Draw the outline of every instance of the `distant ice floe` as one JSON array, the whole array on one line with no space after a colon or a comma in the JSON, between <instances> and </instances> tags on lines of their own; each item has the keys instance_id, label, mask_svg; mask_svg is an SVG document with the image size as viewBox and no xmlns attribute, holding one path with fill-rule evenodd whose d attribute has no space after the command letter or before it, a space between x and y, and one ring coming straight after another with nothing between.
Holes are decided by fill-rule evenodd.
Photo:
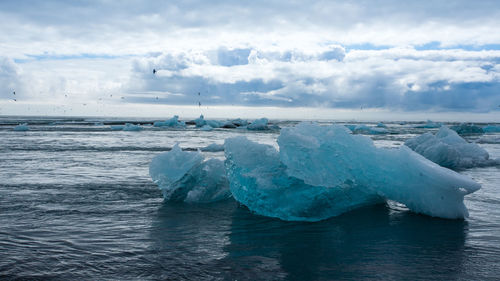
<instances>
[{"instance_id":1,"label":"distant ice floe","mask_svg":"<svg viewBox=\"0 0 500 281\"><path fill-rule=\"evenodd\" d=\"M372 127L363 124L355 125L354 125L349 124L344 126L350 129L353 133L362 134L376 135L379 134L388 134L389 130L382 126Z\"/></svg>"},{"instance_id":2,"label":"distant ice floe","mask_svg":"<svg viewBox=\"0 0 500 281\"><path fill-rule=\"evenodd\" d=\"M439 123L434 122L430 120L426 120L428 121L425 124L413 126L416 128L439 128L444 124L437 122Z\"/></svg>"},{"instance_id":3,"label":"distant ice floe","mask_svg":"<svg viewBox=\"0 0 500 281\"><path fill-rule=\"evenodd\" d=\"M126 123L124 127L123 126L123 131L140 131L144 129L139 125L132 124L130 123Z\"/></svg>"},{"instance_id":4,"label":"distant ice floe","mask_svg":"<svg viewBox=\"0 0 500 281\"><path fill-rule=\"evenodd\" d=\"M482 128L484 132L489 133L491 133L500 132L500 126L490 125L488 125Z\"/></svg>"},{"instance_id":5,"label":"distant ice floe","mask_svg":"<svg viewBox=\"0 0 500 281\"><path fill-rule=\"evenodd\" d=\"M201 151L208 152L217 152L224 151L224 146L223 144L219 144L213 143L205 147L201 148Z\"/></svg>"},{"instance_id":6,"label":"distant ice floe","mask_svg":"<svg viewBox=\"0 0 500 281\"><path fill-rule=\"evenodd\" d=\"M24 124L20 124L14 127L13 130L16 131L26 131L30 130L30 129L27 123L22 123Z\"/></svg>"},{"instance_id":7,"label":"distant ice floe","mask_svg":"<svg viewBox=\"0 0 500 281\"><path fill-rule=\"evenodd\" d=\"M473 124L461 123L463 124L452 126L449 128L455 131L460 135L475 134L480 134L484 133L484 132L483 128L480 127Z\"/></svg>"},{"instance_id":8,"label":"distant ice floe","mask_svg":"<svg viewBox=\"0 0 500 281\"><path fill-rule=\"evenodd\" d=\"M463 218L469 216L463 201L464 196L479 189L480 185L467 177L433 163L405 146L398 149L376 148L370 138L360 135L353 135L342 125L320 126L313 123L302 123L294 127L282 129L278 139L279 151L271 146L253 142L243 137L225 139L224 149L226 158L225 162L215 159L206 160L199 152L184 152L177 145L169 152L155 156L150 165L150 174L153 180L162 190L166 200L193 202L209 202L223 199L231 196L257 214L293 221L319 221L364 206L381 203L390 200L404 204L414 212L442 218Z\"/></svg>"},{"instance_id":9,"label":"distant ice floe","mask_svg":"<svg viewBox=\"0 0 500 281\"><path fill-rule=\"evenodd\" d=\"M183 122L179 121L179 116L176 115L172 117L172 118L165 121L158 121L154 122L153 126L156 127L166 127L181 128L185 128L186 126L185 122Z\"/></svg>"},{"instance_id":10,"label":"distant ice floe","mask_svg":"<svg viewBox=\"0 0 500 281\"><path fill-rule=\"evenodd\" d=\"M483 166L496 165L500 164L500 159L489 159L489 153L475 143L469 143L454 131L443 125L435 135L431 133L426 133L406 141L405 145L430 160L444 167L453 169L468 168L479 166Z\"/></svg>"},{"instance_id":11,"label":"distant ice floe","mask_svg":"<svg viewBox=\"0 0 500 281\"><path fill-rule=\"evenodd\" d=\"M125 123L125 125L111 125L110 128L111 130L116 131L141 131L143 128L141 126L129 123Z\"/></svg>"},{"instance_id":12,"label":"distant ice floe","mask_svg":"<svg viewBox=\"0 0 500 281\"><path fill-rule=\"evenodd\" d=\"M200 152L184 151L176 144L171 151L160 154L153 158L149 167L149 173L154 182L158 185L166 201L176 201L196 203L205 203L217 201L229 198L231 196L227 180L223 161L216 159L205 160L203 156Z\"/></svg>"}]
</instances>

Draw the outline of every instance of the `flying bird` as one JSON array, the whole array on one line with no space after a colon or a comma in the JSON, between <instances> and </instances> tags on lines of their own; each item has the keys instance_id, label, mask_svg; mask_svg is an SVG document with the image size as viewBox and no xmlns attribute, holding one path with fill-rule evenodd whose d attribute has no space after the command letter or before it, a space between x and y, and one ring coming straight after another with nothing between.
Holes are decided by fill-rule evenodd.
<instances>
[{"instance_id":1,"label":"flying bird","mask_svg":"<svg viewBox=\"0 0 500 281\"><path fill-rule=\"evenodd\" d=\"M13 95L16 95L16 92L14 90Z\"/></svg>"},{"instance_id":2,"label":"flying bird","mask_svg":"<svg viewBox=\"0 0 500 281\"><path fill-rule=\"evenodd\" d=\"M156 69L153 69L153 74L156 74L157 70L156 72Z\"/></svg>"}]
</instances>

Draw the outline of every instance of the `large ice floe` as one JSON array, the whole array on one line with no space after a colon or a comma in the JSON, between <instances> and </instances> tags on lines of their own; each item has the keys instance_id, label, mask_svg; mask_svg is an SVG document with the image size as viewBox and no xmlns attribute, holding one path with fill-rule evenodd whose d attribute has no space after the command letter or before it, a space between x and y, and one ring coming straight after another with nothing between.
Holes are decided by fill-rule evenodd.
<instances>
[{"instance_id":1,"label":"large ice floe","mask_svg":"<svg viewBox=\"0 0 500 281\"><path fill-rule=\"evenodd\" d=\"M150 176L162 191L165 200L170 201L180 201L198 203L207 203L229 198L230 194L224 168L224 164L222 160L214 159L205 160L202 154L197 151L183 151L177 144L169 151L153 157L149 167Z\"/></svg>"},{"instance_id":2,"label":"large ice floe","mask_svg":"<svg viewBox=\"0 0 500 281\"><path fill-rule=\"evenodd\" d=\"M443 125L435 135L431 133L426 133L406 141L405 145L409 147L416 152L422 155L426 158L442 166L453 169L468 168L479 166L483 166L496 165L500 164L500 159L490 159L488 152L476 144L474 143L469 143L454 131Z\"/></svg>"},{"instance_id":3,"label":"large ice floe","mask_svg":"<svg viewBox=\"0 0 500 281\"><path fill-rule=\"evenodd\" d=\"M312 123L301 123L295 127L283 128L278 139L279 152L275 147L250 141L244 137L226 138L224 146L225 162L215 159L205 160L200 152L184 152L177 145L169 152L155 156L150 165L150 174L153 180L162 190L166 200L193 202L209 202L226 198L231 196L257 214L291 221L317 221L336 216L353 209L369 205L378 204L390 200L404 204L414 212L442 218L463 218L468 216L468 211L463 202L464 196L479 189L480 185L467 177L433 163L404 145L398 149L377 148L369 137L358 135L352 135L348 129L341 125L322 126Z\"/></svg>"},{"instance_id":4,"label":"large ice floe","mask_svg":"<svg viewBox=\"0 0 500 281\"><path fill-rule=\"evenodd\" d=\"M387 199L405 204L412 211L437 217L448 218L463 218L469 216L463 201L464 196L479 189L480 185L467 177L433 163L404 146L398 149L376 148L369 137L358 135L353 135L343 126L334 125L325 127L314 124L302 123L294 127L282 129L278 140L279 152L273 147L249 141L242 137L227 139L225 144L226 170L234 198L256 213L286 220L318 221L361 206L377 203Z\"/></svg>"}]
</instances>

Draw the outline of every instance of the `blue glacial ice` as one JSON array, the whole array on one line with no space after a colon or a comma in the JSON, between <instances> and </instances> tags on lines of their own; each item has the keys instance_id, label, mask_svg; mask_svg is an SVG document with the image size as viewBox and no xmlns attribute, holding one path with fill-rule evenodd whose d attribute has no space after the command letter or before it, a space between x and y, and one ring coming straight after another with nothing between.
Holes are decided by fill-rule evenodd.
<instances>
[{"instance_id":1,"label":"blue glacial ice","mask_svg":"<svg viewBox=\"0 0 500 281\"><path fill-rule=\"evenodd\" d=\"M13 130L16 131L28 131L30 129L27 123L22 123L24 124L20 124L14 127Z\"/></svg>"},{"instance_id":2,"label":"blue glacial ice","mask_svg":"<svg viewBox=\"0 0 500 281\"><path fill-rule=\"evenodd\" d=\"M149 168L150 175L154 183L156 183L162 192L166 201L177 201L193 203L205 203L212 202L229 198L230 194L223 161L216 159L205 160L202 154L199 151L193 152L184 151L176 144L171 151L160 154L154 157L151 162Z\"/></svg>"},{"instance_id":3,"label":"blue glacial ice","mask_svg":"<svg viewBox=\"0 0 500 281\"><path fill-rule=\"evenodd\" d=\"M374 127L370 127L366 125L362 124L354 126L345 126L348 128L354 133L363 134L377 135L378 134L386 134L390 132L384 127L378 127L380 126Z\"/></svg>"},{"instance_id":4,"label":"blue glacial ice","mask_svg":"<svg viewBox=\"0 0 500 281\"><path fill-rule=\"evenodd\" d=\"M242 137L227 139L225 143L226 171L233 197L251 210L258 214L288 220L316 221L340 214L352 209L389 200L400 202L415 212L443 218L463 218L469 216L463 201L464 196L479 189L481 186L467 177L433 163L404 146L398 149L376 148L370 138L359 135L353 135L343 126L335 125L323 127L315 124L301 123L295 127L282 129L278 140L279 152L273 147L252 142Z\"/></svg>"},{"instance_id":5,"label":"blue glacial ice","mask_svg":"<svg viewBox=\"0 0 500 281\"><path fill-rule=\"evenodd\" d=\"M385 202L379 195L366 193L354 183L333 187L308 185L304 180L288 175L286 166L280 160L279 152L273 147L268 145L255 143L243 137L238 137L225 140L226 171L230 184L230 189L234 198L254 212L260 215L278 218L291 221L317 221L338 215L353 209L365 206Z\"/></svg>"},{"instance_id":6,"label":"blue glacial ice","mask_svg":"<svg viewBox=\"0 0 500 281\"><path fill-rule=\"evenodd\" d=\"M269 130L268 123L268 119L266 118L255 119L251 124L250 123L247 127L248 130Z\"/></svg>"},{"instance_id":7,"label":"blue glacial ice","mask_svg":"<svg viewBox=\"0 0 500 281\"><path fill-rule=\"evenodd\" d=\"M192 121L195 123L196 127L202 127L207 124L206 120L205 120L203 115L200 115L200 117Z\"/></svg>"},{"instance_id":8,"label":"blue glacial ice","mask_svg":"<svg viewBox=\"0 0 500 281\"><path fill-rule=\"evenodd\" d=\"M217 152L224 151L224 146L223 144L219 144L213 143L205 147L201 148L201 151L206 152Z\"/></svg>"},{"instance_id":9,"label":"blue glacial ice","mask_svg":"<svg viewBox=\"0 0 500 281\"><path fill-rule=\"evenodd\" d=\"M500 132L500 126L490 125L488 125L482 128L484 132L489 133L491 133Z\"/></svg>"},{"instance_id":10,"label":"blue glacial ice","mask_svg":"<svg viewBox=\"0 0 500 281\"><path fill-rule=\"evenodd\" d=\"M202 131L211 131L214 129L210 126L208 125L204 125L199 129Z\"/></svg>"},{"instance_id":11,"label":"blue glacial ice","mask_svg":"<svg viewBox=\"0 0 500 281\"><path fill-rule=\"evenodd\" d=\"M426 120L428 121L424 124L420 125L413 126L416 128L438 128L442 126L442 123L437 123L430 120Z\"/></svg>"},{"instance_id":12,"label":"blue glacial ice","mask_svg":"<svg viewBox=\"0 0 500 281\"><path fill-rule=\"evenodd\" d=\"M480 134L484 133L484 132L483 128L480 127L473 124L461 123L463 124L452 126L449 128L455 131L460 135L475 134Z\"/></svg>"},{"instance_id":13,"label":"blue glacial ice","mask_svg":"<svg viewBox=\"0 0 500 281\"><path fill-rule=\"evenodd\" d=\"M130 123L126 123L122 130L125 131L140 131L144 129L139 125L132 124Z\"/></svg>"},{"instance_id":14,"label":"blue glacial ice","mask_svg":"<svg viewBox=\"0 0 500 281\"><path fill-rule=\"evenodd\" d=\"M124 129L125 127L125 125L111 125L110 128L111 130L116 131L120 131Z\"/></svg>"},{"instance_id":15,"label":"blue glacial ice","mask_svg":"<svg viewBox=\"0 0 500 281\"><path fill-rule=\"evenodd\" d=\"M469 143L454 131L443 125L435 135L431 133L426 133L406 141L405 145L426 158L444 167L454 169L469 168L479 166L487 166L500 164L500 159L490 159L488 152L476 144L474 143Z\"/></svg>"},{"instance_id":16,"label":"blue glacial ice","mask_svg":"<svg viewBox=\"0 0 500 281\"><path fill-rule=\"evenodd\" d=\"M184 122L179 121L179 116L176 115L172 117L172 118L165 121L158 121L154 122L153 126L156 127L170 127L179 128L183 128L186 126Z\"/></svg>"}]
</instances>

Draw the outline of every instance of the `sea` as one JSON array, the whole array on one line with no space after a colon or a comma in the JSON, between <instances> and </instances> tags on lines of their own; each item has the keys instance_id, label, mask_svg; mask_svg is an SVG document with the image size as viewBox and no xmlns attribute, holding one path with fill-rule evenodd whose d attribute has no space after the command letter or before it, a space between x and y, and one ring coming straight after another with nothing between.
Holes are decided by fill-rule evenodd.
<instances>
[{"instance_id":1,"label":"sea","mask_svg":"<svg viewBox=\"0 0 500 281\"><path fill-rule=\"evenodd\" d=\"M472 168L458 171L480 183L482 188L464 199L471 215L465 220L448 220L415 214L398 204L383 204L359 209L319 222L290 222L256 215L232 199L216 203L198 204L164 202L161 192L149 177L148 166L154 156L169 150L177 143L184 149L194 151L214 143L222 144L226 138L244 135L251 140L276 146L279 130L253 131L242 129L215 129L207 132L190 125L182 129L153 127L154 119L138 118L39 117L4 117L0 118L0 280L375 280L500 280L500 166ZM409 138L438 129L414 127L424 122L400 121L385 122L389 134L369 135L379 147L399 147ZM464 135L467 141L477 143L489 152L491 158L500 158L500 133ZM128 122L141 125L142 131L119 131L110 129L112 125L122 125ZM351 120L321 120L319 124L363 124L374 126L380 121L359 123ZM282 128L295 125L300 121L270 120L272 124ZM224 158L224 151L202 152L207 157ZM13 131L14 126L26 122L30 129L26 131Z\"/></svg>"}]
</instances>

